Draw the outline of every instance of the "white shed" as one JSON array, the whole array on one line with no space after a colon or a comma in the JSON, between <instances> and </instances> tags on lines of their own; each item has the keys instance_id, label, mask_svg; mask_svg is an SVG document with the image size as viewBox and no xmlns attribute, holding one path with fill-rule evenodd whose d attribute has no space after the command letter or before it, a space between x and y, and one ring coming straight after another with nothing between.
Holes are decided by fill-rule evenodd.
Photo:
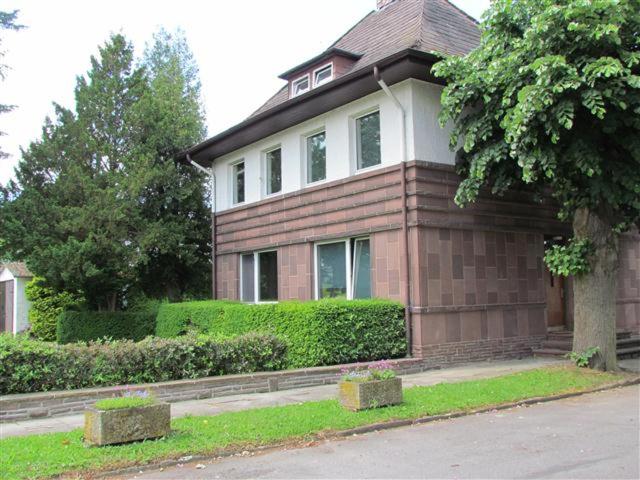
<instances>
[{"instance_id":1,"label":"white shed","mask_svg":"<svg viewBox=\"0 0 640 480\"><path fill-rule=\"evenodd\" d=\"M25 288L27 283L31 280L33 276L24 263L19 262L0 263L0 332L10 332L14 334L24 330L29 327L28 315L30 304L26 297Z\"/></svg>"}]
</instances>

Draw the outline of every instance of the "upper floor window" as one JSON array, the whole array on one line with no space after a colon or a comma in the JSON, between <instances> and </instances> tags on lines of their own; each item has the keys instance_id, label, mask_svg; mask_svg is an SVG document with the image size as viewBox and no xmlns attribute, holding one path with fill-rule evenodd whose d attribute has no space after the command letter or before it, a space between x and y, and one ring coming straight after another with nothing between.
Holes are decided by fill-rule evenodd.
<instances>
[{"instance_id":1,"label":"upper floor window","mask_svg":"<svg viewBox=\"0 0 640 480\"><path fill-rule=\"evenodd\" d=\"M380 112L376 111L356 119L357 164L357 169L362 169L381 164L380 118Z\"/></svg>"},{"instance_id":2,"label":"upper floor window","mask_svg":"<svg viewBox=\"0 0 640 480\"><path fill-rule=\"evenodd\" d=\"M321 132L306 138L306 158L307 163L306 167L307 177L307 183L312 183L326 179L326 132Z\"/></svg>"},{"instance_id":3,"label":"upper floor window","mask_svg":"<svg viewBox=\"0 0 640 480\"><path fill-rule=\"evenodd\" d=\"M318 69L314 71L314 87L319 86L332 80L333 78L333 64L329 64Z\"/></svg>"},{"instance_id":4,"label":"upper floor window","mask_svg":"<svg viewBox=\"0 0 640 480\"><path fill-rule=\"evenodd\" d=\"M291 91L291 96L294 97L304 93L310 90L310 79L308 74L292 82Z\"/></svg>"},{"instance_id":5,"label":"upper floor window","mask_svg":"<svg viewBox=\"0 0 640 480\"><path fill-rule=\"evenodd\" d=\"M235 204L239 204L245 202L245 165L243 161L237 163L232 166L233 173L232 178L233 202Z\"/></svg>"},{"instance_id":6,"label":"upper floor window","mask_svg":"<svg viewBox=\"0 0 640 480\"><path fill-rule=\"evenodd\" d=\"M282 188L282 159L281 148L277 148L267 152L265 156L266 170L266 194L271 195L280 192Z\"/></svg>"}]
</instances>

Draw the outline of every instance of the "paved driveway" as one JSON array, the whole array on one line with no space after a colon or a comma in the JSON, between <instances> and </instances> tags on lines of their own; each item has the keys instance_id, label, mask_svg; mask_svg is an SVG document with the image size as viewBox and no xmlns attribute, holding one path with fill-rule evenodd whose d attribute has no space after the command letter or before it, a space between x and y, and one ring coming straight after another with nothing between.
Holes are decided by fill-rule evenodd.
<instances>
[{"instance_id":1,"label":"paved driveway","mask_svg":"<svg viewBox=\"0 0 640 480\"><path fill-rule=\"evenodd\" d=\"M270 452L260 455L189 464L160 471L151 471L136 477L147 479L184 479L306 478L549 478L640 479L639 433L640 388L635 386L522 408L477 415L431 424L402 428L353 437L346 440L324 442L314 447Z\"/></svg>"}]
</instances>

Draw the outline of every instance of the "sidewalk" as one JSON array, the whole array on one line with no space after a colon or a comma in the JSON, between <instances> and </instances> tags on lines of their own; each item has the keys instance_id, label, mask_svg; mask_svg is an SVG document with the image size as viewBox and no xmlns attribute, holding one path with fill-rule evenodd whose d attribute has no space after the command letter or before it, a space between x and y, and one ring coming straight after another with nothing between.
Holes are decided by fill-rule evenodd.
<instances>
[{"instance_id":1,"label":"sidewalk","mask_svg":"<svg viewBox=\"0 0 640 480\"><path fill-rule=\"evenodd\" d=\"M330 399L336 397L336 385L321 386L265 393L259 393L181 402L171 404L172 417L211 415L254 408L292 404L310 401ZM453 382L498 376L544 366L562 364L566 362L556 359L529 358L520 360L478 363L438 370L434 370L403 376L403 387L423 386L446 382ZM83 426L84 414L55 417L0 424L0 438L55 432L66 432Z\"/></svg>"}]
</instances>

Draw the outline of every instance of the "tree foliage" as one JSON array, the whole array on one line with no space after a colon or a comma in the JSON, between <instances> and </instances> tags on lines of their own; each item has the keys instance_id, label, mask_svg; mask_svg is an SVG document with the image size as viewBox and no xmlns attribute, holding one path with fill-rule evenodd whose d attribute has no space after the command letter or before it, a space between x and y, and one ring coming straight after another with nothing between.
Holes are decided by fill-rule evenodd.
<instances>
[{"instance_id":1,"label":"tree foliage","mask_svg":"<svg viewBox=\"0 0 640 480\"><path fill-rule=\"evenodd\" d=\"M4 239L3 252L27 261L33 271L44 278L57 291L81 292L91 308L114 310L126 303L127 296L145 294L175 298L192 289L206 289L208 266L208 218L201 175L176 163L174 154L204 137L204 120L200 103L197 73L183 37L174 38L162 31L139 64L135 62L133 47L122 34L114 35L99 50L98 56L91 58L91 68L86 76L78 77L75 90L75 111L55 105L56 117L46 120L41 138L29 146L17 168L17 181L8 186L0 213L0 220Z\"/></svg>"},{"instance_id":2,"label":"tree foliage","mask_svg":"<svg viewBox=\"0 0 640 480\"><path fill-rule=\"evenodd\" d=\"M455 199L460 205L476 200L481 187L489 185L494 193L502 193L512 187L525 183L538 190L548 187L559 201L563 218L570 218L573 212L582 207L600 211L623 231L640 220L640 0L498 0L492 4L483 21L481 45L466 57L450 57L434 66L434 73L448 82L442 97L441 123L456 122L450 139L453 147L462 146L459 157L460 170L464 177Z\"/></svg>"},{"instance_id":3,"label":"tree foliage","mask_svg":"<svg viewBox=\"0 0 640 480\"><path fill-rule=\"evenodd\" d=\"M581 351L597 347L596 368L616 369L616 287L618 263L619 234L640 223L640 0L495 0L483 19L480 46L465 57L448 57L434 66L434 73L448 82L442 94L441 124L452 122L451 147L458 150L458 169L463 179L456 194L456 203L463 205L476 200L482 188L487 187L496 195L523 186L539 195L551 194L557 199L561 219L573 221L574 239L566 246L559 246L549 251L545 258L549 267L557 274L574 274L574 350Z\"/></svg>"}]
</instances>

